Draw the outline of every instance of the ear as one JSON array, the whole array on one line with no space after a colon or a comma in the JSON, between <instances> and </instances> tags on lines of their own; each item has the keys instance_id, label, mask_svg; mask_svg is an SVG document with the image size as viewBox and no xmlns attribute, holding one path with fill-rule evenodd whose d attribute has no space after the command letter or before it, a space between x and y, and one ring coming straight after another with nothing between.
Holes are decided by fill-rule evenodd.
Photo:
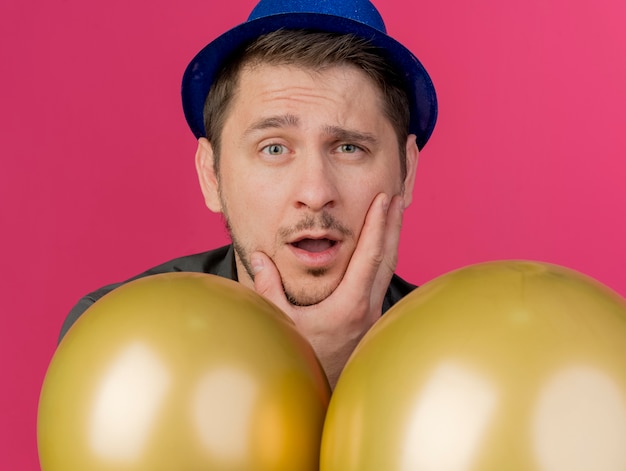
<instances>
[{"instance_id":1,"label":"ear","mask_svg":"<svg viewBox=\"0 0 626 471\"><path fill-rule=\"evenodd\" d=\"M214 170L214 155L212 147L209 141L205 138L198 139L198 145L195 157L195 163L200 185L204 198L206 206L212 211L218 213L222 212L221 202L219 196L219 182Z\"/></svg>"},{"instance_id":2,"label":"ear","mask_svg":"<svg viewBox=\"0 0 626 471\"><path fill-rule=\"evenodd\" d=\"M419 150L416 143L416 136L412 134L408 136L405 150L406 156L406 176L404 182L404 187L403 195L405 208L411 204L412 200L412 195L414 187L416 172L419 156Z\"/></svg>"}]
</instances>

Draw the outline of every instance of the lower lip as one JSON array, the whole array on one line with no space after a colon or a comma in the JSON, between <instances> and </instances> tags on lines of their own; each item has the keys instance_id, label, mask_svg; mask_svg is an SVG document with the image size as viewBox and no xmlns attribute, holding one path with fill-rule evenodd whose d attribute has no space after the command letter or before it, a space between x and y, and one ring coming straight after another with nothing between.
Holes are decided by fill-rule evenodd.
<instances>
[{"instance_id":1,"label":"lower lip","mask_svg":"<svg viewBox=\"0 0 626 471\"><path fill-rule=\"evenodd\" d=\"M299 248L293 245L289 244L289 247L299 262L300 262L308 267L315 268L322 268L329 265L337 258L340 248L340 242L336 242L336 243L324 251L318 252L310 252Z\"/></svg>"}]
</instances>

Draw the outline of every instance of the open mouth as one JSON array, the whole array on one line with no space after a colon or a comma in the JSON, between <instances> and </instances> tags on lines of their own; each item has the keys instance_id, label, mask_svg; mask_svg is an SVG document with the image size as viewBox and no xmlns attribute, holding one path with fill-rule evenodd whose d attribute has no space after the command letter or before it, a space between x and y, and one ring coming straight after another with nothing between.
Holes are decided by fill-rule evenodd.
<instances>
[{"instance_id":1,"label":"open mouth","mask_svg":"<svg viewBox=\"0 0 626 471\"><path fill-rule=\"evenodd\" d=\"M319 253L329 249L335 245L337 241L325 238L317 239L306 238L293 242L292 245L297 248L308 252L315 253Z\"/></svg>"}]
</instances>

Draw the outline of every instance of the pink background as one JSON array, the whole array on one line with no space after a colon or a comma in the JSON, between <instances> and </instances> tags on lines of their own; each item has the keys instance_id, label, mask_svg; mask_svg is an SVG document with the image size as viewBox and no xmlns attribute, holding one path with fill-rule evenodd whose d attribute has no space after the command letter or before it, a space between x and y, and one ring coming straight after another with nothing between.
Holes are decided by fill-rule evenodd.
<instances>
[{"instance_id":1,"label":"pink background","mask_svg":"<svg viewBox=\"0 0 626 471\"><path fill-rule=\"evenodd\" d=\"M38 470L35 429L38 394L64 316L79 297L100 285L126 278L172 257L210 248L227 241L219 219L204 208L193 167L194 140L184 121L179 100L180 77L188 61L208 40L247 17L254 0L225 2L185 0L167 1L3 0L0 6L0 135L2 146L0 196L2 229L1 358L2 364L0 470ZM532 0L524 2L445 0L414 2L378 0L390 33L414 50L430 72L439 93L441 119L421 158L414 204L406 214L399 273L418 284L462 265L493 259L518 258L550 261L586 272L626 296L625 146L626 100L626 4L621 0Z\"/></svg>"}]
</instances>

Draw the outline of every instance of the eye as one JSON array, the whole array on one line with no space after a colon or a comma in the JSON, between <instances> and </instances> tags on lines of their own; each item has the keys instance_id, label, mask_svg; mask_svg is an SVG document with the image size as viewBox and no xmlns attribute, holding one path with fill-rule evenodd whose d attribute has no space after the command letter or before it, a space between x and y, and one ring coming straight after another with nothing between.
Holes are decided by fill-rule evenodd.
<instances>
[{"instance_id":1,"label":"eye","mask_svg":"<svg viewBox=\"0 0 626 471\"><path fill-rule=\"evenodd\" d=\"M353 144L343 144L338 147L339 152L346 153L354 153L358 151L359 147Z\"/></svg>"},{"instance_id":2,"label":"eye","mask_svg":"<svg viewBox=\"0 0 626 471\"><path fill-rule=\"evenodd\" d=\"M271 144L262 148L261 152L267 154L276 156L284 154L288 150L286 150L285 146L278 144Z\"/></svg>"}]
</instances>

